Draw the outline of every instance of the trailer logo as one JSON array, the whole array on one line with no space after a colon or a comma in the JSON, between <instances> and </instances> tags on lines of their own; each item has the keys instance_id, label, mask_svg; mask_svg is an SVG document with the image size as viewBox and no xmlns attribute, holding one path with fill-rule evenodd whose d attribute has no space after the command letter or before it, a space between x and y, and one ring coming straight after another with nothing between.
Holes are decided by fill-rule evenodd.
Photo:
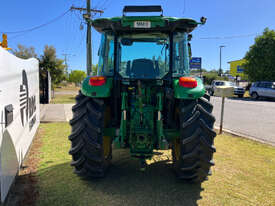
<instances>
[{"instance_id":1,"label":"trailer logo","mask_svg":"<svg viewBox=\"0 0 275 206\"><path fill-rule=\"evenodd\" d=\"M36 109L36 99L35 95L31 96L30 97L29 91L27 75L25 70L23 70L22 73L22 83L20 86L20 107L21 121L23 128L28 121L29 121L29 130L31 130L36 121L36 117L35 113Z\"/></svg>"}]
</instances>

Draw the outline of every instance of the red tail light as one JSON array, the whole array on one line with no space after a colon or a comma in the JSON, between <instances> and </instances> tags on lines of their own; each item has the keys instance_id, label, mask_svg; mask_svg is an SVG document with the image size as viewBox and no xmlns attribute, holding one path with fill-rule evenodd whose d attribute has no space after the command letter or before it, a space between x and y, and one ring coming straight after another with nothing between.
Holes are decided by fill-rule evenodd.
<instances>
[{"instance_id":1,"label":"red tail light","mask_svg":"<svg viewBox=\"0 0 275 206\"><path fill-rule=\"evenodd\" d=\"M189 77L180 77L179 80L179 85L183 87L189 88L193 88L197 87L197 82L195 78Z\"/></svg>"},{"instance_id":2,"label":"red tail light","mask_svg":"<svg viewBox=\"0 0 275 206\"><path fill-rule=\"evenodd\" d=\"M106 82L106 77L100 76L94 76L96 77L91 77L89 81L89 84L92 86L101 86L105 84Z\"/></svg>"}]
</instances>

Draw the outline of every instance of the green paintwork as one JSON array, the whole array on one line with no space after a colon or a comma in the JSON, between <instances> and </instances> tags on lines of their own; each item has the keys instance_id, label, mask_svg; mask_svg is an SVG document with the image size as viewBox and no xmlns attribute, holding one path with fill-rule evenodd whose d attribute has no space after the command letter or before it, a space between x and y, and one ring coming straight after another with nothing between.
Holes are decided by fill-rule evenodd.
<instances>
[{"instance_id":1,"label":"green paintwork","mask_svg":"<svg viewBox=\"0 0 275 206\"><path fill-rule=\"evenodd\" d=\"M163 129L164 136L166 140L170 142L171 141L176 138L180 136L180 134L179 130L171 129ZM117 128L113 127L114 128L104 128L104 136L106 136L115 137ZM122 146L118 146L119 149ZM119 142L120 142L118 138L117 140Z\"/></svg>"},{"instance_id":2,"label":"green paintwork","mask_svg":"<svg viewBox=\"0 0 275 206\"><path fill-rule=\"evenodd\" d=\"M128 106L127 103L127 99L128 95L127 92L123 92L122 95L122 97L121 112L122 110L121 119L119 134L119 138L118 136L119 140L120 146L123 147L125 146L125 142L127 131L127 119L123 117L125 116L124 114L127 110Z\"/></svg>"},{"instance_id":3,"label":"green paintwork","mask_svg":"<svg viewBox=\"0 0 275 206\"><path fill-rule=\"evenodd\" d=\"M156 130L158 142L158 149L168 149L168 144L166 139L165 138L163 130L163 124L162 115L161 113L163 108L163 104L162 100L163 96L162 92L158 92L157 95L157 115L156 126Z\"/></svg>"},{"instance_id":4,"label":"green paintwork","mask_svg":"<svg viewBox=\"0 0 275 206\"><path fill-rule=\"evenodd\" d=\"M111 92L113 84L113 79L111 78L107 78L106 82L107 83L101 86L93 86L89 85L89 82L90 76L89 76L85 78L82 84L81 91L83 95L95 98L102 98L109 97L111 94Z\"/></svg>"},{"instance_id":5,"label":"green paintwork","mask_svg":"<svg viewBox=\"0 0 275 206\"><path fill-rule=\"evenodd\" d=\"M180 86L179 84L179 80L178 78L173 80L174 93L174 97L178 99L197 99L201 97L205 94L205 88L201 79L200 78L196 78L198 84L197 87L193 88L185 88Z\"/></svg>"},{"instance_id":6,"label":"green paintwork","mask_svg":"<svg viewBox=\"0 0 275 206\"><path fill-rule=\"evenodd\" d=\"M171 129L164 129L164 133L166 140L170 142L179 137L180 136L180 132L179 130Z\"/></svg>"},{"instance_id":7,"label":"green paintwork","mask_svg":"<svg viewBox=\"0 0 275 206\"><path fill-rule=\"evenodd\" d=\"M145 87L139 82L138 84L137 93L133 99L129 108L130 110L130 114L131 118L129 122L129 129L130 133L129 135L130 151L133 156L145 155L150 156L153 154L154 144L156 140L154 130L154 121L155 106L150 105L151 93L152 92L150 87Z\"/></svg>"}]
</instances>

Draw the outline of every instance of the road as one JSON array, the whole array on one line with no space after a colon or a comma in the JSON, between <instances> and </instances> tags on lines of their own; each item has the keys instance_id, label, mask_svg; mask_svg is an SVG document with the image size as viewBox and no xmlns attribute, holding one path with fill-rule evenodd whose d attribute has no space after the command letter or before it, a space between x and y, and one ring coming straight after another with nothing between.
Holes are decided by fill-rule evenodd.
<instances>
[{"instance_id":1,"label":"road","mask_svg":"<svg viewBox=\"0 0 275 206\"><path fill-rule=\"evenodd\" d=\"M247 98L239 99L241 98L225 98L224 128L232 131L238 133L250 136L255 138L275 145L275 101L257 101L251 100ZM213 113L216 118L216 126L219 126L220 121L221 103L221 97L211 97L211 102L213 103L214 107Z\"/></svg>"}]
</instances>

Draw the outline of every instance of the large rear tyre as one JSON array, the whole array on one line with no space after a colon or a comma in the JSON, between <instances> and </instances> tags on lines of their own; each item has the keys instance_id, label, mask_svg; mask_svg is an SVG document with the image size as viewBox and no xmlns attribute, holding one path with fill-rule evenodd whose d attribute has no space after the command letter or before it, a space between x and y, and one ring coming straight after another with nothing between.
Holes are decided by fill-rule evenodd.
<instances>
[{"instance_id":1,"label":"large rear tyre","mask_svg":"<svg viewBox=\"0 0 275 206\"><path fill-rule=\"evenodd\" d=\"M180 133L180 137L176 139L172 145L173 167L178 177L183 180L190 182L200 182L204 181L211 172L210 167L214 165L213 159L213 154L216 150L213 145L216 134L213 129L213 125L215 121L215 117L211 113L213 109L213 105L209 102L210 98L209 95L205 95L197 100L183 100L180 102L179 109Z\"/></svg>"},{"instance_id":2,"label":"large rear tyre","mask_svg":"<svg viewBox=\"0 0 275 206\"><path fill-rule=\"evenodd\" d=\"M95 98L86 97L80 92L76 97L76 103L72 109L73 113L73 117L70 123L72 128L72 132L68 139L71 141L71 148L68 154L72 155L72 160L71 164L75 169L75 173L82 177L89 178L103 177L110 163L112 150L111 149L111 138L109 137L103 136L103 130L109 120L109 114L108 107L104 104L104 100Z\"/></svg>"}]
</instances>

